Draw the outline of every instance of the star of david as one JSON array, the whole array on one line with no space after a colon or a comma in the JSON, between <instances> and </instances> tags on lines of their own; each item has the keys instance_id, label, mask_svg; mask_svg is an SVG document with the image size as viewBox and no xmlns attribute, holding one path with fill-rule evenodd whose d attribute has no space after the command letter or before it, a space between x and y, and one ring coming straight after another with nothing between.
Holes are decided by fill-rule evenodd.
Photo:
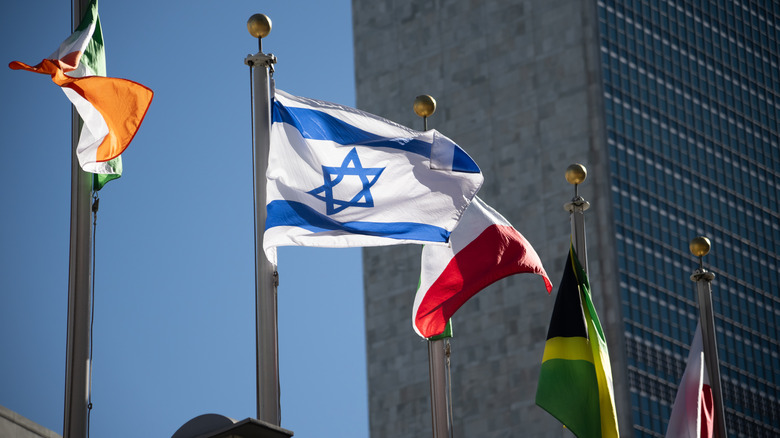
<instances>
[{"instance_id":1,"label":"star of david","mask_svg":"<svg viewBox=\"0 0 780 438\"><path fill-rule=\"evenodd\" d=\"M308 192L310 194L326 203L326 214L331 215L337 213L349 207L360 207L369 208L374 206L373 198L371 194L370 189L376 182L385 168L363 168L355 147L346 156L342 163L339 167L322 166L324 184L321 186ZM357 176L362 184L362 189L357 192L350 200L343 200L335 199L333 193L333 188L340 183L341 183L345 176Z\"/></svg>"}]
</instances>

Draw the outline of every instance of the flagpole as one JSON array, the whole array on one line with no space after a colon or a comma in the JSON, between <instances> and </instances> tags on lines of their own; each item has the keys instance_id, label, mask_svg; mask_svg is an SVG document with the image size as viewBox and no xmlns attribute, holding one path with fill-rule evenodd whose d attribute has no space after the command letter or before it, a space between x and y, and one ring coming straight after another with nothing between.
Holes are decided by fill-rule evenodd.
<instances>
[{"instance_id":1,"label":"flagpole","mask_svg":"<svg viewBox=\"0 0 780 438\"><path fill-rule=\"evenodd\" d=\"M90 339L89 325L91 308L91 258L90 197L92 189L92 174L81 170L76 153L80 133L81 121L76 109L72 107L72 134L70 238L67 325L65 390L63 438L81 438L87 436L88 398L88 390L90 375L89 351ZM88 4L88 0L77 0L72 2L72 28L74 32L80 23Z\"/></svg>"},{"instance_id":2,"label":"flagpole","mask_svg":"<svg viewBox=\"0 0 780 438\"><path fill-rule=\"evenodd\" d=\"M247 27L251 35L258 38L258 54L248 55L245 62L252 70L252 105L254 117L253 142L254 205L255 217L256 334L256 343L257 365L256 370L257 418L261 420L277 426L281 425L278 348L277 298L277 276L276 267L268 260L263 249L263 237L266 219L266 173L270 143L271 112L270 107L270 73L276 60L275 55L262 53L262 39L271 32L271 19L262 14L254 14L248 20Z\"/></svg>"},{"instance_id":3,"label":"flagpole","mask_svg":"<svg viewBox=\"0 0 780 438\"><path fill-rule=\"evenodd\" d=\"M445 343L446 336L435 338L429 338L428 343L429 368L432 420L432 436L435 438L450 438L452 434L450 421L448 413L448 403L446 377L446 361L449 354L449 342Z\"/></svg>"},{"instance_id":4,"label":"flagpole","mask_svg":"<svg viewBox=\"0 0 780 438\"><path fill-rule=\"evenodd\" d=\"M727 438L728 434L726 425L721 383L716 337L711 284L715 277L714 273L707 271L703 266L703 257L709 253L711 246L708 238L701 236L692 239L689 247L692 254L699 258L699 268L690 276L691 280L697 283L697 290L703 351L707 370L710 380L710 386L712 390L716 421L714 438Z\"/></svg>"},{"instance_id":5,"label":"flagpole","mask_svg":"<svg viewBox=\"0 0 780 438\"><path fill-rule=\"evenodd\" d=\"M567 169L565 175L567 182L574 185L575 193L572 201L564 205L564 209L570 212L571 232L571 240L578 258L586 274L589 274L588 267L584 215L584 211L590 207L590 203L578 194L578 185L585 181L588 172L583 164L572 164Z\"/></svg>"},{"instance_id":6,"label":"flagpole","mask_svg":"<svg viewBox=\"0 0 780 438\"><path fill-rule=\"evenodd\" d=\"M448 322L444 333L428 339L429 374L430 380L431 408L432 422L432 438L450 438L452 434L452 428L447 390L447 363L450 348L448 339L452 336L450 321ZM413 108L415 113L423 119L424 130L428 131L427 118L436 111L436 100L430 95L420 95L415 98Z\"/></svg>"}]
</instances>

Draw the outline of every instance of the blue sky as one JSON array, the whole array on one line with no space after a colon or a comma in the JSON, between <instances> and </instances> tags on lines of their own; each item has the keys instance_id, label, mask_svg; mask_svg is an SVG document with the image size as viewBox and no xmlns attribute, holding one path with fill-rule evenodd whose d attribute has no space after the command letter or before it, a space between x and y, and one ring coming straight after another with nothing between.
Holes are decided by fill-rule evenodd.
<instances>
[{"instance_id":1,"label":"blue sky","mask_svg":"<svg viewBox=\"0 0 780 438\"><path fill-rule=\"evenodd\" d=\"M97 228L92 437L170 436L189 419L205 413L219 413L239 420L255 416L254 264L249 73L243 59L258 48L246 29L246 21L253 13L266 13L273 21L273 31L263 42L264 51L277 55L276 86L294 94L355 106L350 1L343 0L324 2L202 1L178 2L101 0L99 7L106 43L108 75L135 80L153 89L156 95L141 129L124 156L124 176L102 189ZM54 431L62 433L65 362L70 196L70 103L48 77L2 68L0 74L3 99L0 155L0 404ZM304 437L364 437L368 435L362 273L359 249L281 248L279 259L279 334L283 426ZM33 65L50 54L70 32L70 0L6 1L0 7L3 63L19 60Z\"/></svg>"}]
</instances>

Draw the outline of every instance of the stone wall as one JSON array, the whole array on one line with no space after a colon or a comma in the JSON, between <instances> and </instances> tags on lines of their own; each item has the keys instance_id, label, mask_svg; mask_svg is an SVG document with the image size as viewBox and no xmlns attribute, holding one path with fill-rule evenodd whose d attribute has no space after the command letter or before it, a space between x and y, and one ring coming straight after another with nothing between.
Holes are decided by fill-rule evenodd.
<instances>
[{"instance_id":1,"label":"stone wall","mask_svg":"<svg viewBox=\"0 0 780 438\"><path fill-rule=\"evenodd\" d=\"M622 335L612 246L607 243L611 232L609 185L601 105L601 89L594 3L570 0L420 1L404 0L352 0L357 98L357 107L420 130L423 122L411 108L416 95L431 94L438 102L437 112L428 119L428 127L437 129L463 147L479 163L486 180L478 195L503 215L535 246L556 289L568 248L570 231L569 214L561 207L573 197L574 189L564 180L565 169L575 161L586 165L590 175L579 191L594 207L586 213L591 283L604 286L593 294L597 309L604 309L605 330L617 323L616 335ZM503 279L471 299L453 318L452 360L454 427L455 437L571 436L560 424L534 403L536 384L554 297L546 293L542 279L529 273ZM365 295L370 429L372 438L428 436L431 432L427 345L411 328L411 310L419 273L421 247L412 245L363 249ZM619 357L622 345L610 346L612 354Z\"/></svg>"}]
</instances>

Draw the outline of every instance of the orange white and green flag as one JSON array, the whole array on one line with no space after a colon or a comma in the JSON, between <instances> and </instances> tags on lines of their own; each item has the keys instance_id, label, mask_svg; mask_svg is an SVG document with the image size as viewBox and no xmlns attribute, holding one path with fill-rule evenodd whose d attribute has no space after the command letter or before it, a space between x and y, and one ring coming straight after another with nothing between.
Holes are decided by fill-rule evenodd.
<instances>
[{"instance_id":1,"label":"orange white and green flag","mask_svg":"<svg viewBox=\"0 0 780 438\"><path fill-rule=\"evenodd\" d=\"M98 190L110 179L118 178L122 171L120 154L126 149L134 137L150 105L153 94L152 90L138 83L123 79L106 77L106 68L103 38L97 7L97 0L91 0L80 24L70 37L65 40L56 51L37 65L31 66L15 60L9 64L10 69L23 70L50 75L54 83L60 86L79 114L83 122L76 153L80 166L84 171L96 174L94 190Z\"/></svg>"}]
</instances>

